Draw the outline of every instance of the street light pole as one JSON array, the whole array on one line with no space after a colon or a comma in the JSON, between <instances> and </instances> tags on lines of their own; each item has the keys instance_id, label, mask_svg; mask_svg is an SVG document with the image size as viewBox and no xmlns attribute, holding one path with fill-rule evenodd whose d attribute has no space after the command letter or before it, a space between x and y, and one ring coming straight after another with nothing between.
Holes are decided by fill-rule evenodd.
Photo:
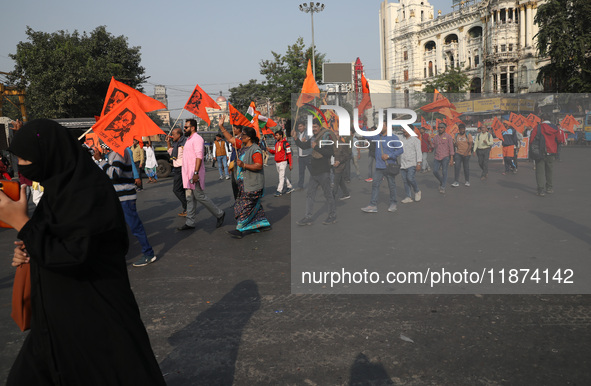
<instances>
[{"instance_id":1,"label":"street light pole","mask_svg":"<svg viewBox=\"0 0 591 386\"><path fill-rule=\"evenodd\" d=\"M320 3L316 3L310 2L312 3L304 3L299 5L300 11L311 14L311 19L312 41L312 57L313 75L315 79L315 56L314 33L314 22L313 15L315 12L318 13L324 10L325 5Z\"/></svg>"}]
</instances>

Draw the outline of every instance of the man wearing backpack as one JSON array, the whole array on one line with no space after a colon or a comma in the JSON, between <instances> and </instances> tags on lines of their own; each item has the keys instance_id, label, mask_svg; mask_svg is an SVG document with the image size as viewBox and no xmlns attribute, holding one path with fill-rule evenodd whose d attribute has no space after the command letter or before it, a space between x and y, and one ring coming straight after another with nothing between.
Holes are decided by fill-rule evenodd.
<instances>
[{"instance_id":1,"label":"man wearing backpack","mask_svg":"<svg viewBox=\"0 0 591 386\"><path fill-rule=\"evenodd\" d=\"M535 162L537 189L537 195L543 197L546 193L553 194L553 165L558 149L558 145L564 142L559 129L548 120L545 120L537 126L539 127L533 129L530 135L530 156Z\"/></svg>"},{"instance_id":2,"label":"man wearing backpack","mask_svg":"<svg viewBox=\"0 0 591 386\"><path fill-rule=\"evenodd\" d=\"M477 156L479 165L482 171L481 176L481 180L486 180L488 175L488 163L490 155L491 148L493 143L493 138L491 134L487 130L486 126L482 125L479 129L479 133L478 133L474 142L474 150Z\"/></svg>"},{"instance_id":3,"label":"man wearing backpack","mask_svg":"<svg viewBox=\"0 0 591 386\"><path fill-rule=\"evenodd\" d=\"M454 170L454 182L450 185L453 187L459 187L459 177L460 171L463 165L465 180L465 186L470 187L469 176L469 161L472 153L473 139L471 135L466 133L466 128L464 124L459 124L458 127L459 133L456 133L453 141L455 149L454 160L455 165Z\"/></svg>"}]
</instances>

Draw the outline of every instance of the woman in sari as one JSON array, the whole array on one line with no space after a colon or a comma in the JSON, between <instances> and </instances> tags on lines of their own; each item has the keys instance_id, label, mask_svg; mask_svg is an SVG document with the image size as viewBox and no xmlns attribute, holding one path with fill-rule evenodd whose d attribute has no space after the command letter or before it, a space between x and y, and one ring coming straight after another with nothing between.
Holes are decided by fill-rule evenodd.
<instances>
[{"instance_id":1,"label":"woman in sari","mask_svg":"<svg viewBox=\"0 0 591 386\"><path fill-rule=\"evenodd\" d=\"M227 232L235 238L241 238L247 234L270 230L271 226L265 215L261 202L264 194L264 183L263 160L262 152L258 144L258 140L255 130L249 127L243 127L242 132L242 144L236 161L237 169L238 196L234 205L235 217L237 221L237 229Z\"/></svg>"}]
</instances>

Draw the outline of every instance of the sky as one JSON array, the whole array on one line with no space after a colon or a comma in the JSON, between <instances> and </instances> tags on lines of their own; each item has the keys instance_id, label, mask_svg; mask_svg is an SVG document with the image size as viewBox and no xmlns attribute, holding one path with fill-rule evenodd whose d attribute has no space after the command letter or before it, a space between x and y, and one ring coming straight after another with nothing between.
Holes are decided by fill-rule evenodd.
<instances>
[{"instance_id":1,"label":"sky","mask_svg":"<svg viewBox=\"0 0 591 386\"><path fill-rule=\"evenodd\" d=\"M0 24L0 71L9 72L15 67L8 54L15 53L17 44L26 40L25 30L28 25L35 31L54 32L59 30L89 32L103 24L113 36L127 36L129 46L141 46L141 63L149 80L143 85L145 94L153 94L155 84L166 85L172 118L175 111L180 112L196 83L214 98L222 91L224 96L229 97L228 89L251 79L264 80L259 72L261 60L272 59L272 51L282 54L301 36L307 46L311 44L311 16L299 10L299 5L305 1L279 0L224 1L180 0L161 1L147 0L141 2L105 0L101 1L77 0L19 0L6 2L2 7L3 18ZM378 18L381 0L327 0L323 12L314 14L314 38L317 51L324 53L329 61L335 63L355 61L357 57L361 58L367 79L380 79ZM445 14L451 11L452 0L430 0L436 13L439 8Z\"/></svg>"}]
</instances>

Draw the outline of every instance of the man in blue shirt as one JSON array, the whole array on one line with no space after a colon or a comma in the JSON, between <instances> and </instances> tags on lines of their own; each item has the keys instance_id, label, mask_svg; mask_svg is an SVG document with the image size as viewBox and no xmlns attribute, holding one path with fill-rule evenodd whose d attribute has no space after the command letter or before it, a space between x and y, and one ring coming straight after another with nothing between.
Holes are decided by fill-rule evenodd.
<instances>
[{"instance_id":1,"label":"man in blue shirt","mask_svg":"<svg viewBox=\"0 0 591 386\"><path fill-rule=\"evenodd\" d=\"M385 177L388 183L390 194L390 205L388 209L389 212L396 212L397 206L395 176L390 174L385 173L387 164L394 164L398 163L397 159L403 152L402 144L398 137L393 134L388 137L385 124L381 133L376 136L365 137L366 140L375 142L376 146L375 157L375 169L373 177L371 198L369 206L367 206L360 209L367 213L377 213L377 202L379 193L379 189L383 178Z\"/></svg>"}]
</instances>

